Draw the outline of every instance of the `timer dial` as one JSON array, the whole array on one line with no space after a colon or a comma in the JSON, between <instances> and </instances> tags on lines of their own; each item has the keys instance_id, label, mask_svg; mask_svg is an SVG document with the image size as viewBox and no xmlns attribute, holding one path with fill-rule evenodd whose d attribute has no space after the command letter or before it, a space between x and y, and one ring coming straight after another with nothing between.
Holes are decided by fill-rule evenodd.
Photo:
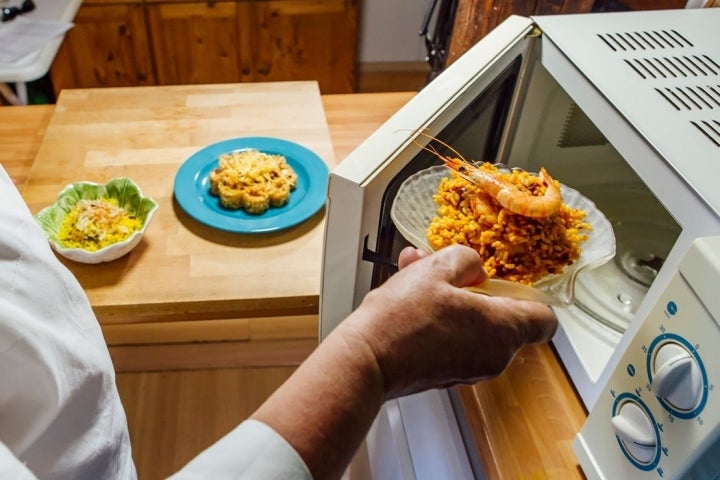
<instances>
[{"instance_id":1,"label":"timer dial","mask_svg":"<svg viewBox=\"0 0 720 480\"><path fill-rule=\"evenodd\" d=\"M702 399L702 374L696 358L683 346L675 342L669 342L659 347L653 363L652 388L655 395L661 398L674 408L681 411L689 411L695 409Z\"/></svg>"},{"instance_id":2,"label":"timer dial","mask_svg":"<svg viewBox=\"0 0 720 480\"><path fill-rule=\"evenodd\" d=\"M648 415L638 404L633 401L628 401L621 405L616 414L611 420L612 426L615 433L623 444L627 452L640 463L645 464L649 464L653 459L655 455L658 441L652 419Z\"/></svg>"}]
</instances>

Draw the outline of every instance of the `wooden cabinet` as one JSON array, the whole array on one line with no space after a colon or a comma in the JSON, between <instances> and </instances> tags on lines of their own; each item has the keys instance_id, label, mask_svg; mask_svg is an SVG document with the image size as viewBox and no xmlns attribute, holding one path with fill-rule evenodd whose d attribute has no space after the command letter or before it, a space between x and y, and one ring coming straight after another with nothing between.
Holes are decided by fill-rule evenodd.
<instances>
[{"instance_id":1,"label":"wooden cabinet","mask_svg":"<svg viewBox=\"0 0 720 480\"><path fill-rule=\"evenodd\" d=\"M276 1L259 1L254 3L253 20L254 30L251 35L251 61L255 66L252 78L259 81L280 80L318 80L322 93L346 93L355 91L358 33L358 1L330 0L326 1L310 0L280 0Z\"/></svg>"},{"instance_id":2,"label":"wooden cabinet","mask_svg":"<svg viewBox=\"0 0 720 480\"><path fill-rule=\"evenodd\" d=\"M198 2L184 3L150 3L146 5L149 29L152 33L151 48L154 55L159 85L214 83L238 82L252 80L249 62L242 62L247 56L247 42L244 38L250 30L250 2L221 1L213 3Z\"/></svg>"},{"instance_id":3,"label":"wooden cabinet","mask_svg":"<svg viewBox=\"0 0 720 480\"><path fill-rule=\"evenodd\" d=\"M138 2L109 2L100 0L84 1L74 20L74 26L66 35L51 68L51 76L56 93L65 88L135 86L156 84L154 70L150 54L142 4Z\"/></svg>"},{"instance_id":4,"label":"wooden cabinet","mask_svg":"<svg viewBox=\"0 0 720 480\"><path fill-rule=\"evenodd\" d=\"M148 3L147 10L159 84L177 84L249 81L318 80L322 93L345 93L355 91L357 36L357 3L343 0L278 0L274 1L233 1L210 3Z\"/></svg>"},{"instance_id":5,"label":"wooden cabinet","mask_svg":"<svg viewBox=\"0 0 720 480\"><path fill-rule=\"evenodd\" d=\"M349 93L355 91L358 38L359 0L226 0L208 1L176 0L85 0L75 19L75 26L68 34L52 67L51 74L56 92L64 88L251 82L255 81L318 80L322 93Z\"/></svg>"}]
</instances>

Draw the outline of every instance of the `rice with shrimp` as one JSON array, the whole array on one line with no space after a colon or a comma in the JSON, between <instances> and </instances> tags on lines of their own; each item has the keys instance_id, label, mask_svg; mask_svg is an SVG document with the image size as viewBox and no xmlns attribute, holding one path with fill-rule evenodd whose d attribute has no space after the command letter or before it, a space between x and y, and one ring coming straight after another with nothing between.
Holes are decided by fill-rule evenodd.
<instances>
[{"instance_id":1,"label":"rice with shrimp","mask_svg":"<svg viewBox=\"0 0 720 480\"><path fill-rule=\"evenodd\" d=\"M499 278L530 285L548 275L560 273L579 258L582 242L587 240L591 225L585 221L586 211L571 208L563 202L558 212L543 218L532 218L510 212L484 193L474 184L452 172L452 178L443 178L434 199L438 206L437 214L428 228L427 237L431 247L436 250L454 244L460 244L472 247L481 255L486 270L491 278ZM527 172L500 173L493 164L485 163L480 167L509 181L521 191L540 196L545 193L546 186L540 178Z\"/></svg>"}]
</instances>

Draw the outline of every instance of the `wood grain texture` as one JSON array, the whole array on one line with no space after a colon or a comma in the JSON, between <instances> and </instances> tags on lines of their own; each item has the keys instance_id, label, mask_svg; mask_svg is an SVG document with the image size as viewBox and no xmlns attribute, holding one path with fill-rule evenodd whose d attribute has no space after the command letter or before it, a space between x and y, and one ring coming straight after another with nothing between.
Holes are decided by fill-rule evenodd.
<instances>
[{"instance_id":1,"label":"wood grain texture","mask_svg":"<svg viewBox=\"0 0 720 480\"><path fill-rule=\"evenodd\" d=\"M158 85L165 85L238 82L252 80L250 64L241 65L240 58L248 58L250 46L244 33L250 30L250 2L225 2L166 3L148 4L146 8L149 29L152 33L151 44L157 73Z\"/></svg>"},{"instance_id":2,"label":"wood grain texture","mask_svg":"<svg viewBox=\"0 0 720 480\"><path fill-rule=\"evenodd\" d=\"M545 479L564 480L585 479L572 450L572 442L584 423L587 414L552 349L548 344L526 346L517 355L505 372L499 377L470 386L457 388L487 480Z\"/></svg>"},{"instance_id":3,"label":"wood grain texture","mask_svg":"<svg viewBox=\"0 0 720 480\"><path fill-rule=\"evenodd\" d=\"M66 184L80 180L103 182L125 175L134 179L146 194L157 200L160 206L141 244L128 255L116 261L98 265L87 265L63 260L83 286L101 324L301 314L317 313L324 221L323 209L298 227L274 234L242 235L218 231L193 220L174 202L173 183L177 170L188 157L210 143L242 136L272 136L294 141L317 153L331 167L336 163L316 82L283 82L277 83L66 90L61 94L37 154L29 180L23 194L33 213L49 204Z\"/></svg>"},{"instance_id":4,"label":"wood grain texture","mask_svg":"<svg viewBox=\"0 0 720 480\"><path fill-rule=\"evenodd\" d=\"M323 93L352 93L356 86L360 5L357 0L275 0L271 1L125 0L84 0L76 16L74 28L69 32L53 64L51 74L57 95L61 89L105 87L282 81L317 81Z\"/></svg>"},{"instance_id":5,"label":"wood grain texture","mask_svg":"<svg viewBox=\"0 0 720 480\"><path fill-rule=\"evenodd\" d=\"M487 0L468 0L459 2L455 16L446 65L451 64L478 41L503 21L511 15L529 16L533 15L552 14L582 13L591 11L595 0L515 0L509 1Z\"/></svg>"},{"instance_id":6,"label":"wood grain texture","mask_svg":"<svg viewBox=\"0 0 720 480\"><path fill-rule=\"evenodd\" d=\"M280 384L292 374L294 367L279 367L275 368L237 369L222 369L170 372L133 373L119 374L116 379L128 420L134 462L141 480L161 480L178 470L196 455L211 445L250 415Z\"/></svg>"},{"instance_id":7,"label":"wood grain texture","mask_svg":"<svg viewBox=\"0 0 720 480\"><path fill-rule=\"evenodd\" d=\"M426 62L408 62L363 62L358 65L357 86L357 91L362 93L379 92L396 92L419 91L427 85L431 66Z\"/></svg>"},{"instance_id":8,"label":"wood grain texture","mask_svg":"<svg viewBox=\"0 0 720 480\"><path fill-rule=\"evenodd\" d=\"M395 92L391 93L343 94L333 95L324 95L322 99L335 156L339 162L346 158L356 147L379 127L412 98L417 92Z\"/></svg>"},{"instance_id":9,"label":"wood grain texture","mask_svg":"<svg viewBox=\"0 0 720 480\"><path fill-rule=\"evenodd\" d=\"M73 28L68 32L53 62L50 73L56 96L63 89L81 86L86 88L97 87L113 87L154 85L156 81L155 72L149 47L143 8L141 2L115 2L115 4L94 4L84 1L76 15Z\"/></svg>"},{"instance_id":10,"label":"wood grain texture","mask_svg":"<svg viewBox=\"0 0 720 480\"><path fill-rule=\"evenodd\" d=\"M253 79L259 81L318 80L322 93L351 93L356 91L357 63L359 21L359 0L274 0L262 2L253 2L253 26L251 47Z\"/></svg>"},{"instance_id":11,"label":"wood grain texture","mask_svg":"<svg viewBox=\"0 0 720 480\"><path fill-rule=\"evenodd\" d=\"M0 146L0 163L21 191L24 189L36 154L43 139L43 135L54 109L52 106L42 105L9 107L11 106L0 107Z\"/></svg>"}]
</instances>

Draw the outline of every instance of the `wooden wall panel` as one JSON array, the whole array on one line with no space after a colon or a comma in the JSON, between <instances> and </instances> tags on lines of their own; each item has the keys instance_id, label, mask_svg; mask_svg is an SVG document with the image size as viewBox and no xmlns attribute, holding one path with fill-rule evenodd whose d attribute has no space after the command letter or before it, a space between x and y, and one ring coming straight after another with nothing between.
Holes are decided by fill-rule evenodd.
<instances>
[{"instance_id":1,"label":"wooden wall panel","mask_svg":"<svg viewBox=\"0 0 720 480\"><path fill-rule=\"evenodd\" d=\"M158 81L160 85L218 83L231 83L249 80L248 72L243 73L240 67L240 52L249 46L241 44L239 32L249 28L237 27L240 21L248 18L248 2L218 2L209 3L147 4L148 21L151 34L152 49L157 69Z\"/></svg>"},{"instance_id":2,"label":"wooden wall panel","mask_svg":"<svg viewBox=\"0 0 720 480\"><path fill-rule=\"evenodd\" d=\"M61 89L127 86L199 84L274 81L317 80L323 93L353 93L356 86L360 0L84 0L76 16L74 28L69 31L53 64L51 74L57 95Z\"/></svg>"},{"instance_id":3,"label":"wooden wall panel","mask_svg":"<svg viewBox=\"0 0 720 480\"><path fill-rule=\"evenodd\" d=\"M323 93L350 93L356 90L356 54L358 46L358 6L355 0L277 0L253 3L256 29L252 44L255 81L317 80Z\"/></svg>"},{"instance_id":4,"label":"wooden wall panel","mask_svg":"<svg viewBox=\"0 0 720 480\"><path fill-rule=\"evenodd\" d=\"M112 5L82 4L74 20L74 26L66 35L51 68L51 74L56 96L61 89L81 86L89 88L100 87L142 86L155 84L155 74L147 45L148 41L141 3L124 3Z\"/></svg>"}]
</instances>

